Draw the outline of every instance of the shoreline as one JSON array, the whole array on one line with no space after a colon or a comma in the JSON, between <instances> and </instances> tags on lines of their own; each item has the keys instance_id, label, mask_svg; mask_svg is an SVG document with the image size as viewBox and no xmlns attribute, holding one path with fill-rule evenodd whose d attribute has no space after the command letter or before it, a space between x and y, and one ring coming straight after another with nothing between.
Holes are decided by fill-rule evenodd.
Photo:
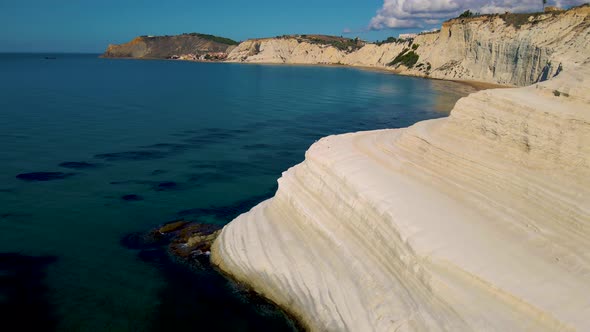
<instances>
[{"instance_id":1,"label":"shoreline","mask_svg":"<svg viewBox=\"0 0 590 332\"><path fill-rule=\"evenodd\" d=\"M483 81L437 78L421 75L416 75L402 72L398 70L377 66L360 66L343 64L327 63L326 64L320 63L313 64L303 63L284 63L262 62L219 61L208 61L190 60L170 59L143 57L144 58L130 57L106 57L101 54L98 58L104 59L125 60L164 61L201 63L220 64L260 65L269 66L269 65L284 66L318 67L337 67L348 68L385 73L401 76L419 78L438 81L451 82L462 84L472 87L477 91L492 89L518 88L518 86L501 84Z\"/></svg>"},{"instance_id":2,"label":"shoreline","mask_svg":"<svg viewBox=\"0 0 590 332\"><path fill-rule=\"evenodd\" d=\"M223 270L217 265L209 261L210 267L220 275L241 289L241 291L251 296L255 296L261 299L265 302L273 306L285 316L293 326L291 326L295 328L295 331L301 332L306 331L310 331L310 327L306 325L303 319L299 317L291 310L285 307L278 304L274 301L252 287L245 281L240 280L233 275Z\"/></svg>"}]
</instances>

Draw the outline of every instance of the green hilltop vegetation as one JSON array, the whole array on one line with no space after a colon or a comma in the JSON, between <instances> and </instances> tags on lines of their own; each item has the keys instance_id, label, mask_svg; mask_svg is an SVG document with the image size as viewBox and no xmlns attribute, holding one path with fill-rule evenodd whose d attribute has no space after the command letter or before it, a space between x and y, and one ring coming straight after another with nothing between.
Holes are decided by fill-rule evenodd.
<instances>
[{"instance_id":1,"label":"green hilltop vegetation","mask_svg":"<svg viewBox=\"0 0 590 332\"><path fill-rule=\"evenodd\" d=\"M536 17L547 14L542 12L528 13L511 13L507 12L503 14L481 14L478 12L474 12L467 10L461 14L457 17L450 20L464 19L481 18L488 19L496 17L500 17L509 25L519 28L523 25L530 22L529 18L533 17L533 22Z\"/></svg>"},{"instance_id":2,"label":"green hilltop vegetation","mask_svg":"<svg viewBox=\"0 0 590 332\"><path fill-rule=\"evenodd\" d=\"M165 59L175 56L186 55L203 55L207 53L228 53L230 49L239 44L238 42L228 38L220 37L208 34L196 33L185 33L180 35L149 36L145 35L138 37L127 43L116 45L109 45L102 57L107 57L142 58Z\"/></svg>"},{"instance_id":3,"label":"green hilltop vegetation","mask_svg":"<svg viewBox=\"0 0 590 332\"><path fill-rule=\"evenodd\" d=\"M193 33L184 33L183 35L197 36L198 37L215 42L228 45L237 45L240 43L236 41L229 38L221 37L213 35L191 32Z\"/></svg>"},{"instance_id":4,"label":"green hilltop vegetation","mask_svg":"<svg viewBox=\"0 0 590 332\"><path fill-rule=\"evenodd\" d=\"M408 49L407 49L403 51L387 65L390 66L394 66L400 64L404 65L408 68L412 68L417 63L419 59L419 55L413 51L417 49L417 47L412 50Z\"/></svg>"},{"instance_id":5,"label":"green hilltop vegetation","mask_svg":"<svg viewBox=\"0 0 590 332\"><path fill-rule=\"evenodd\" d=\"M353 52L363 47L366 43L358 38L354 38L354 39L342 37L325 35L309 34L303 34L301 35L284 35L275 37L281 39L288 39L293 38L300 42L306 42L311 44L326 45L331 46L342 51Z\"/></svg>"},{"instance_id":6,"label":"green hilltop vegetation","mask_svg":"<svg viewBox=\"0 0 590 332\"><path fill-rule=\"evenodd\" d=\"M229 38L222 37L209 34L205 34L193 32L191 33L184 33L180 35L172 35L154 36L142 35L141 38L159 39L166 38L171 38L181 36L187 36L198 37L202 39L227 45L238 45L238 42Z\"/></svg>"},{"instance_id":7,"label":"green hilltop vegetation","mask_svg":"<svg viewBox=\"0 0 590 332\"><path fill-rule=\"evenodd\" d=\"M399 43L403 43L407 41L407 40L394 37L388 37L388 38L382 41L376 41L375 44L379 46L380 46L384 44Z\"/></svg>"},{"instance_id":8,"label":"green hilltop vegetation","mask_svg":"<svg viewBox=\"0 0 590 332\"><path fill-rule=\"evenodd\" d=\"M539 21L538 19L548 15L552 16L557 15L564 11L560 9L556 10L554 9L541 12L523 13L512 13L508 12L501 14L497 13L491 14L483 14L469 10L465 11L457 17L449 20L447 22L455 20L465 20L477 18L487 19L491 19L498 17L505 21L507 25L512 26L517 29L528 23L535 25ZM578 6L572 8L578 8L590 6L590 3L586 3ZM541 1L544 9L549 9L544 7L547 2Z\"/></svg>"}]
</instances>

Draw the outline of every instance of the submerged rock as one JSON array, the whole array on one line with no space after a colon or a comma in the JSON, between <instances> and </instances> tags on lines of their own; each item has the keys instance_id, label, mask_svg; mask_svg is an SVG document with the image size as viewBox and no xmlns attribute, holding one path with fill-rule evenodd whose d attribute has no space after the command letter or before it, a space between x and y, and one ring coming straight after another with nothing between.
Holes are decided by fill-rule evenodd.
<instances>
[{"instance_id":1,"label":"submerged rock","mask_svg":"<svg viewBox=\"0 0 590 332\"><path fill-rule=\"evenodd\" d=\"M64 179L69 177L75 175L75 173L52 172L32 172L30 173L23 173L16 176L17 178L21 180L33 182L38 181L47 181Z\"/></svg>"},{"instance_id":2,"label":"submerged rock","mask_svg":"<svg viewBox=\"0 0 590 332\"><path fill-rule=\"evenodd\" d=\"M220 231L220 227L216 225L204 224L199 224L193 223L182 229L169 246L171 252L178 257L186 259L201 259L205 258L208 261L212 243L217 237Z\"/></svg>"},{"instance_id":3,"label":"submerged rock","mask_svg":"<svg viewBox=\"0 0 590 332\"><path fill-rule=\"evenodd\" d=\"M144 251L149 251L143 254L150 256L151 250L167 246L169 253L177 259L194 267L202 267L209 264L209 256L211 245L219 233L221 227L217 225L192 222L184 220L176 220L164 224L146 233L132 233L127 235L121 239L121 245L131 249L138 249Z\"/></svg>"},{"instance_id":4,"label":"submerged rock","mask_svg":"<svg viewBox=\"0 0 590 332\"><path fill-rule=\"evenodd\" d=\"M125 195L121 196L121 199L125 201L139 201L143 200L143 197L140 196L135 194L127 194L129 195Z\"/></svg>"},{"instance_id":5,"label":"submerged rock","mask_svg":"<svg viewBox=\"0 0 590 332\"><path fill-rule=\"evenodd\" d=\"M165 181L167 182L162 182L157 184L154 188L157 191L164 191L169 190L178 189L178 185L176 182L170 181Z\"/></svg>"},{"instance_id":6,"label":"submerged rock","mask_svg":"<svg viewBox=\"0 0 590 332\"><path fill-rule=\"evenodd\" d=\"M170 233L176 231L180 229L188 224L188 222L183 220L179 220L181 221L174 221L166 224L159 228L158 231L159 232L163 234Z\"/></svg>"}]
</instances>

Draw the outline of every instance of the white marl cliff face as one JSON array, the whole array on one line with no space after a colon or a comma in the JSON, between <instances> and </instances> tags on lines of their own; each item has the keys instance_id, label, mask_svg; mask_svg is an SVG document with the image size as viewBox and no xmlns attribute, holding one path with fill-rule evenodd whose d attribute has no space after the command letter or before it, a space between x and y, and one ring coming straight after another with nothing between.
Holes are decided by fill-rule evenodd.
<instances>
[{"instance_id":1,"label":"white marl cliff face","mask_svg":"<svg viewBox=\"0 0 590 332\"><path fill-rule=\"evenodd\" d=\"M340 50L331 46L314 44L305 41L299 42L294 38L274 38L250 40L243 42L229 54L228 61L255 63L318 64L337 64L388 69L404 74L444 79L470 80L517 86L524 86L551 78L559 71L581 63L585 56L584 51L590 49L590 7L583 7L556 14L550 14L530 17L527 23L518 27L505 21L500 16L450 20L444 24L439 32L420 35L411 42L392 43L380 45L368 44L358 50L351 52ZM411 68L387 65L403 51L414 51L419 57L418 62ZM416 51L411 47L418 44Z\"/></svg>"}]
</instances>

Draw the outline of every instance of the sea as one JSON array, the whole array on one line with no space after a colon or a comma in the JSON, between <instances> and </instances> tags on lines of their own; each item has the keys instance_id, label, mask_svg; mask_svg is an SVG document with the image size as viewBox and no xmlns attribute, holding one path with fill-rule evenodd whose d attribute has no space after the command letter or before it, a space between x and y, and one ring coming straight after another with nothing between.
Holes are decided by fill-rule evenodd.
<instances>
[{"instance_id":1,"label":"sea","mask_svg":"<svg viewBox=\"0 0 590 332\"><path fill-rule=\"evenodd\" d=\"M304 160L307 148L321 137L357 131L405 127L419 121L447 116L457 100L475 89L459 83L398 76L390 73L337 66L264 65L146 60L102 59L96 54L0 54L0 325L17 327L21 331L201 331L296 331L297 325L278 309L210 268L193 269L167 255L166 250L142 249L127 245L125 240L131 234L146 232L167 222L184 218L221 226L275 193L282 172Z\"/></svg>"}]
</instances>

